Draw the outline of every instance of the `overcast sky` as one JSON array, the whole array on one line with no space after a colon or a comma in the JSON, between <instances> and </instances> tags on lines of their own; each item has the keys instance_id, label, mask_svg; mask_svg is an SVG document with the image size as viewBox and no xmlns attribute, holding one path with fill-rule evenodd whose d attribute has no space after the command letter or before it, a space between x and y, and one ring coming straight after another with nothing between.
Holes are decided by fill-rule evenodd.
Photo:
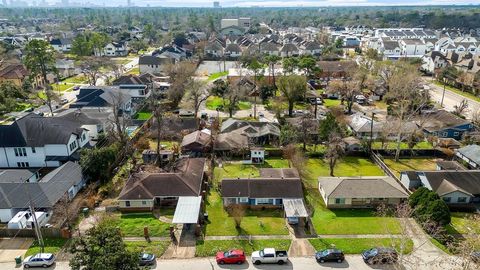
<instances>
[{"instance_id":1,"label":"overcast sky","mask_svg":"<svg viewBox=\"0 0 480 270\"><path fill-rule=\"evenodd\" d=\"M454 4L458 5L467 4L480 4L480 0L305 0L293 1L271 0L220 0L220 5L224 7L247 7L254 6L277 7L319 6L375 6L398 5L442 5ZM135 5L140 6L144 6L148 5L153 6L176 7L212 7L213 3L213 0L157 0L130 0ZM115 6L125 6L128 0L70 0L70 3L79 2L88 2L100 5ZM43 0L22 0L31 3L38 3ZM56 3L61 2L61 0L45 0L49 3Z\"/></svg>"}]
</instances>

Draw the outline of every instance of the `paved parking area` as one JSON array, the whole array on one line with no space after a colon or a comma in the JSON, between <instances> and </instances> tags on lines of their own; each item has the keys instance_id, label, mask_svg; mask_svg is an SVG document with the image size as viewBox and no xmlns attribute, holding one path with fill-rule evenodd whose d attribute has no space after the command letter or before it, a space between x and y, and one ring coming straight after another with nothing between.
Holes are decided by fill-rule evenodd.
<instances>
[{"instance_id":1,"label":"paved parking area","mask_svg":"<svg viewBox=\"0 0 480 270\"><path fill-rule=\"evenodd\" d=\"M0 262L10 262L14 261L14 258L18 256L23 256L33 242L34 238L23 238L17 237L15 238L0 238Z\"/></svg>"}]
</instances>

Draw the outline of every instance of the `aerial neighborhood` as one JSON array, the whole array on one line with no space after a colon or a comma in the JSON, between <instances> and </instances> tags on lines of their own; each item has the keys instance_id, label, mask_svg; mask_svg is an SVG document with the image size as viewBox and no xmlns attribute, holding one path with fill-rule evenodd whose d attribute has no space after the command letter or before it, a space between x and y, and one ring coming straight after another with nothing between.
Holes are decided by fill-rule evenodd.
<instances>
[{"instance_id":1,"label":"aerial neighborhood","mask_svg":"<svg viewBox=\"0 0 480 270\"><path fill-rule=\"evenodd\" d=\"M228 8L215 0L212 8L160 8L140 3L83 3L65 0L55 5L44 0L32 5L19 1L2 1L0 17L0 269L39 267L54 269L225 269L223 264L239 264L242 269L265 269L261 264L273 264L270 269L372 269L480 269L480 25L477 6L369 7Z\"/></svg>"}]
</instances>

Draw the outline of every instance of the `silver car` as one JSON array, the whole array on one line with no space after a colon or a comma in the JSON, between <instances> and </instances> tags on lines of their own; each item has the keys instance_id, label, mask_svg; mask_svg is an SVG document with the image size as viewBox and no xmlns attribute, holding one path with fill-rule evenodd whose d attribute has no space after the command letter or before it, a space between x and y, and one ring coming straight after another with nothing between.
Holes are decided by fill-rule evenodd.
<instances>
[{"instance_id":1,"label":"silver car","mask_svg":"<svg viewBox=\"0 0 480 270\"><path fill-rule=\"evenodd\" d=\"M30 256L26 257L23 262L24 268L35 267L42 267L46 268L54 264L55 260L55 256L51 253L37 253L37 254Z\"/></svg>"}]
</instances>

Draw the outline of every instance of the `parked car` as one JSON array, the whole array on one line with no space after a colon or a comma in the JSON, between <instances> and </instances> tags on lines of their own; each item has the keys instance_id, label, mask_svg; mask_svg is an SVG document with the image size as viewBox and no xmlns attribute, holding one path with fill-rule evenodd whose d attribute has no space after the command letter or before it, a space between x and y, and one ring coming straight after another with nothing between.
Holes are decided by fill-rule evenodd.
<instances>
[{"instance_id":1,"label":"parked car","mask_svg":"<svg viewBox=\"0 0 480 270\"><path fill-rule=\"evenodd\" d=\"M263 112L259 112L258 115L260 117L265 117L265 116Z\"/></svg>"},{"instance_id":2,"label":"parked car","mask_svg":"<svg viewBox=\"0 0 480 270\"><path fill-rule=\"evenodd\" d=\"M343 252L341 250L335 249L327 249L320 251L316 252L315 257L317 262L321 263L325 262L332 261L340 263L344 261L345 257Z\"/></svg>"},{"instance_id":3,"label":"parked car","mask_svg":"<svg viewBox=\"0 0 480 270\"><path fill-rule=\"evenodd\" d=\"M276 263L280 265L281 265L288 262L288 258L287 251L278 251L273 248L265 248L263 249L258 251L254 251L251 256L251 259L254 265L259 265L263 263Z\"/></svg>"},{"instance_id":4,"label":"parked car","mask_svg":"<svg viewBox=\"0 0 480 270\"><path fill-rule=\"evenodd\" d=\"M370 264L379 264L377 263L386 264L391 264L396 263L398 259L398 255L396 251L393 249L389 248L377 247L378 248L373 248L362 252L362 257L365 263Z\"/></svg>"},{"instance_id":5,"label":"parked car","mask_svg":"<svg viewBox=\"0 0 480 270\"><path fill-rule=\"evenodd\" d=\"M293 110L292 112L292 116L296 117L305 115L306 113L305 111L301 110Z\"/></svg>"},{"instance_id":6,"label":"parked car","mask_svg":"<svg viewBox=\"0 0 480 270\"><path fill-rule=\"evenodd\" d=\"M68 99L64 98L62 98L60 102L61 105L64 105L68 103Z\"/></svg>"},{"instance_id":7,"label":"parked car","mask_svg":"<svg viewBox=\"0 0 480 270\"><path fill-rule=\"evenodd\" d=\"M80 86L76 85L73 87L73 91L74 89L75 91L80 89Z\"/></svg>"},{"instance_id":8,"label":"parked car","mask_svg":"<svg viewBox=\"0 0 480 270\"><path fill-rule=\"evenodd\" d=\"M231 250L224 252L217 252L216 257L216 262L221 265L226 264L242 264L246 261L246 257L243 251L238 249L233 249L235 250Z\"/></svg>"},{"instance_id":9,"label":"parked car","mask_svg":"<svg viewBox=\"0 0 480 270\"><path fill-rule=\"evenodd\" d=\"M24 111L29 112L33 112L34 110L34 108L32 107L29 108Z\"/></svg>"},{"instance_id":10,"label":"parked car","mask_svg":"<svg viewBox=\"0 0 480 270\"><path fill-rule=\"evenodd\" d=\"M192 117L194 116L194 112L193 112L189 110L180 110L179 112L179 116L184 117Z\"/></svg>"},{"instance_id":11,"label":"parked car","mask_svg":"<svg viewBox=\"0 0 480 270\"><path fill-rule=\"evenodd\" d=\"M478 263L476 264L480 264L480 251L475 251L471 253L470 256L473 262Z\"/></svg>"},{"instance_id":12,"label":"parked car","mask_svg":"<svg viewBox=\"0 0 480 270\"><path fill-rule=\"evenodd\" d=\"M26 257L23 262L23 264L24 268L35 267L43 267L45 268L50 266L54 264L55 260L55 256L51 253L37 253L37 254L30 256Z\"/></svg>"},{"instance_id":13,"label":"parked car","mask_svg":"<svg viewBox=\"0 0 480 270\"><path fill-rule=\"evenodd\" d=\"M139 256L139 265L141 266L154 265L155 263L155 255L146 253L141 253Z\"/></svg>"}]
</instances>

